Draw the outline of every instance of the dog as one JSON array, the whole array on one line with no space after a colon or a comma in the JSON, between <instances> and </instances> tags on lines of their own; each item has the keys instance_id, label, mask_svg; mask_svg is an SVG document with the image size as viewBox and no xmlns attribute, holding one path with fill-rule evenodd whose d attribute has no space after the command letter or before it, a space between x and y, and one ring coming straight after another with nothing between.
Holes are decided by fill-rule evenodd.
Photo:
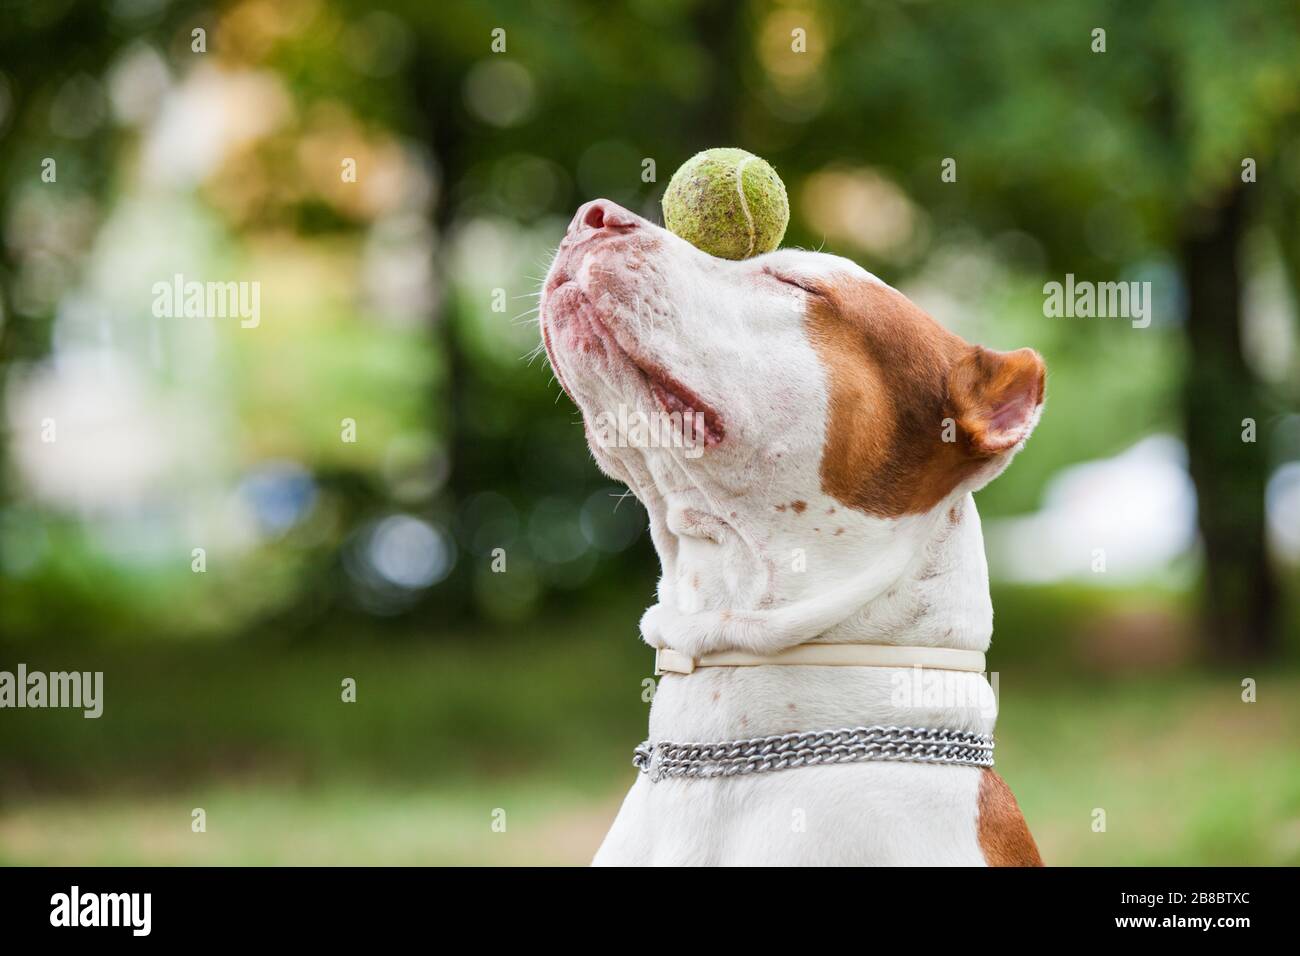
<instances>
[{"instance_id":1,"label":"dog","mask_svg":"<svg viewBox=\"0 0 1300 956\"><path fill-rule=\"evenodd\" d=\"M992 697L981 662L993 628L981 526L971 495L1003 470L1040 420L1046 367L1033 349L999 352L969 344L852 260L787 248L742 261L720 260L612 202L598 198L577 209L543 282L540 333L557 381L580 410L597 465L641 499L662 568L656 602L641 619L641 635L670 665L652 699L649 742L733 742L850 728L943 728L956 734L991 735L995 707L969 705ZM1010 790L989 766L889 759L831 761L822 755L767 772L668 774L649 756L593 861L596 865L1041 865L1038 850ZM608 422L628 420L627 409L672 422L676 441L609 441ZM921 675L940 675L937 695L902 693ZM978 666L944 671L943 653L975 655ZM928 663L920 671L906 664L908 653Z\"/></svg>"}]
</instances>

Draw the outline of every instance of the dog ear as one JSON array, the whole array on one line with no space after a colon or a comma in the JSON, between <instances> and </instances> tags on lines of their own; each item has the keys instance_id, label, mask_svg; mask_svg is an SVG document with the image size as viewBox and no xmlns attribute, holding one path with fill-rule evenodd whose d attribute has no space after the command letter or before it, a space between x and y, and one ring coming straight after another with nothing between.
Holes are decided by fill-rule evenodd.
<instances>
[{"instance_id":1,"label":"dog ear","mask_svg":"<svg viewBox=\"0 0 1300 956\"><path fill-rule=\"evenodd\" d=\"M1045 365L1036 351L1027 347L1011 352L1000 352L973 345L953 368L949 380L949 399L955 420L972 456L989 457L1014 449L1028 437L1036 423L1044 395Z\"/></svg>"}]
</instances>

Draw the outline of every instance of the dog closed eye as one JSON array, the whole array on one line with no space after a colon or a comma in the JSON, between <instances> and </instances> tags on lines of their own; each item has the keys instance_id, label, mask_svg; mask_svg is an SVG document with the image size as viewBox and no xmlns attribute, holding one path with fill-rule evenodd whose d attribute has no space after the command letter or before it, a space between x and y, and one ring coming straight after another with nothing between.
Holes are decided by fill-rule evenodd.
<instances>
[{"instance_id":1,"label":"dog closed eye","mask_svg":"<svg viewBox=\"0 0 1300 956\"><path fill-rule=\"evenodd\" d=\"M776 273L770 269L764 269L761 273L771 278L784 285L793 287L811 295L819 295L820 293L814 288L793 277Z\"/></svg>"}]
</instances>

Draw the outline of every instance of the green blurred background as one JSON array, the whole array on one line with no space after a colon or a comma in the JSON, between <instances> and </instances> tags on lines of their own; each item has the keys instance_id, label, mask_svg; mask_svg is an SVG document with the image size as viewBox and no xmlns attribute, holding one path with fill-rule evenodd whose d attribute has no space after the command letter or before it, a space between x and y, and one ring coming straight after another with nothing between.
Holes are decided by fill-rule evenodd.
<instances>
[{"instance_id":1,"label":"green blurred background","mask_svg":"<svg viewBox=\"0 0 1300 956\"><path fill-rule=\"evenodd\" d=\"M1300 65L1300 9L1292 2L1053 3L581 2L368 3L333 0L0 2L0 428L0 669L103 670L106 712L0 710L0 861L8 863L586 863L633 778L628 756L644 730L650 657L635 631L657 573L640 506L596 472L574 410L534 352L538 280L576 205L602 195L660 222L658 200L674 168L701 147L739 144L772 161L792 194L788 243L856 258L967 338L998 348L1037 347L1049 365L1049 403L1036 435L1008 472L980 495L994 585L999 761L1050 864L1300 863ZM152 285L180 273L187 279L260 282L261 320L154 318ZM1077 280L1151 282L1153 322L1045 317L1043 284Z\"/></svg>"}]
</instances>

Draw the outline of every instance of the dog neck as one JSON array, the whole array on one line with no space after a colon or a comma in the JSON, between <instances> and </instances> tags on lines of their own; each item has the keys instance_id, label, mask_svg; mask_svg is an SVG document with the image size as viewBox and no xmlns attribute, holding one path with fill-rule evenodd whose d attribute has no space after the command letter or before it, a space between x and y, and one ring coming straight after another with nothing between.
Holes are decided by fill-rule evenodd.
<instances>
[{"instance_id":1,"label":"dog neck","mask_svg":"<svg viewBox=\"0 0 1300 956\"><path fill-rule=\"evenodd\" d=\"M862 536L856 551L844 546L814 549L830 574L785 571L767 552L731 553L745 573L719 576L705 564L719 556L672 541L660 589L661 603L649 613L642 627L648 642L694 655L732 649L767 654L804 641L930 646L985 651L991 638L992 614L979 518L969 494L964 494L932 513L888 527L889 535ZM677 741L735 739L789 732L875 724L933 726L990 733L996 713L992 690L982 674L876 667L795 666L703 668L688 676L666 675L661 681L651 715L651 738ZM762 608L733 603L752 598L755 578L767 580ZM688 585L714 582L710 590Z\"/></svg>"}]
</instances>

